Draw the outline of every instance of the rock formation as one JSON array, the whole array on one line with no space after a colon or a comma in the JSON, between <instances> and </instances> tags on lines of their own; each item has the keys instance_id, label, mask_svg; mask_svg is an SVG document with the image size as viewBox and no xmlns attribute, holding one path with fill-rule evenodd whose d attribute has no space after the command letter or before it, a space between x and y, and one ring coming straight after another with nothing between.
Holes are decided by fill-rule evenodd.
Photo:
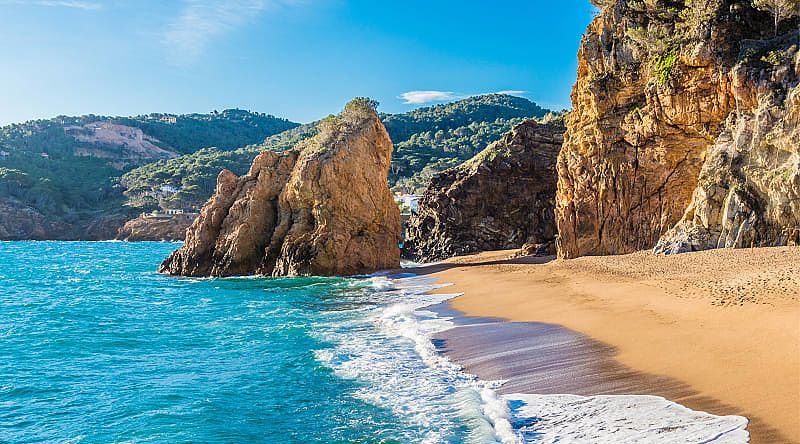
<instances>
[{"instance_id":1,"label":"rock formation","mask_svg":"<svg viewBox=\"0 0 800 444\"><path fill-rule=\"evenodd\" d=\"M88 220L76 220L80 216L70 212L63 216L45 215L36 209L14 198L0 198L0 239L5 240L83 240L92 241L113 239L118 230L131 216L122 211L118 212L102 213Z\"/></svg>"},{"instance_id":2,"label":"rock formation","mask_svg":"<svg viewBox=\"0 0 800 444\"><path fill-rule=\"evenodd\" d=\"M554 201L556 185L555 162L563 140L564 124L560 122L541 124L533 120L527 120L517 125L508 133L470 160L435 177L419 203L418 213L409 220L404 248L405 255L420 261L432 261L479 251L518 248L528 243L532 252L547 253L551 248L556 236L554 216Z\"/></svg>"},{"instance_id":3,"label":"rock formation","mask_svg":"<svg viewBox=\"0 0 800 444\"><path fill-rule=\"evenodd\" d=\"M66 237L68 227L58 221L49 221L39 212L35 209L13 199L0 199L0 239L7 240L34 240L61 239Z\"/></svg>"},{"instance_id":4,"label":"rock formation","mask_svg":"<svg viewBox=\"0 0 800 444\"><path fill-rule=\"evenodd\" d=\"M783 245L798 225L798 167L792 92L797 84L795 32L784 38L771 39L770 16L752 8L749 2L730 0L692 2L676 7L673 1L633 2L618 0L606 2L602 12L590 25L580 47L578 79L572 93L573 111L568 117L564 146L559 156L556 213L559 234L558 251L560 257L627 253L660 245L656 251L675 252L724 246Z\"/></svg>"},{"instance_id":5,"label":"rock formation","mask_svg":"<svg viewBox=\"0 0 800 444\"><path fill-rule=\"evenodd\" d=\"M777 56L767 67L745 61L739 62L730 73L736 109L724 123L722 131L708 152L690 203L681 220L661 238L655 248L657 253L675 253L725 247L797 245L800 231L800 88L797 83L800 70L796 35L790 35L781 42L752 42L745 52L752 48L758 60L770 53Z\"/></svg>"},{"instance_id":6,"label":"rock formation","mask_svg":"<svg viewBox=\"0 0 800 444\"><path fill-rule=\"evenodd\" d=\"M157 218L141 216L126 222L119 229L115 237L117 240L121 240L133 242L146 241L181 241L185 239L187 230L193 222L195 217L191 215L176 215L176 216L165 218Z\"/></svg>"},{"instance_id":7,"label":"rock formation","mask_svg":"<svg viewBox=\"0 0 800 444\"><path fill-rule=\"evenodd\" d=\"M399 211L386 184L393 144L370 103L362 98L348 104L340 115L327 118L320 125L320 133L286 152L264 152L257 157L246 175L238 177L228 171L222 171L218 178L216 191L187 232L185 244L161 264L160 272L191 276L269 275L276 276L299 275L349 275L399 267L399 239L401 230Z\"/></svg>"}]
</instances>

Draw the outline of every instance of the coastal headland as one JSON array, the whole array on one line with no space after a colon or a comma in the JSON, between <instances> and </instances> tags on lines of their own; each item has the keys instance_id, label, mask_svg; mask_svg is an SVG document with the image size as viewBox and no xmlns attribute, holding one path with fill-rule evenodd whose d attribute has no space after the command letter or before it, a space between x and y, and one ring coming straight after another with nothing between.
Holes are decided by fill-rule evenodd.
<instances>
[{"instance_id":1,"label":"coastal headland","mask_svg":"<svg viewBox=\"0 0 800 444\"><path fill-rule=\"evenodd\" d=\"M536 257L509 259L512 251L499 251L459 257L412 271L437 277L443 283L454 283L441 291L464 294L450 301L450 307L470 317L499 318L507 322L484 323L482 327L459 326L441 335L445 353L482 379L506 379L505 392L598 394L646 394L662 396L693 409L720 415L744 415L750 420L751 443L800 443L800 249L791 247L736 250L727 249L668 256L642 252L619 256L587 257L570 260Z\"/></svg>"}]
</instances>

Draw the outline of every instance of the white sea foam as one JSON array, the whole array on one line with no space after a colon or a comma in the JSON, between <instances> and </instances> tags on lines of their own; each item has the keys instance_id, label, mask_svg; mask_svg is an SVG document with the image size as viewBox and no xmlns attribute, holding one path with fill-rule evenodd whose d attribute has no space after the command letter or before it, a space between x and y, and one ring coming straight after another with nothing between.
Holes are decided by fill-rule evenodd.
<instances>
[{"instance_id":1,"label":"white sea foam","mask_svg":"<svg viewBox=\"0 0 800 444\"><path fill-rule=\"evenodd\" d=\"M424 308L447 300L456 295L428 295L429 290L445 286L435 284L433 279L421 277L390 278L386 276L370 276L371 291L361 296L372 300L371 309L364 311L364 318L342 317L316 333L335 347L316 351L317 358L343 378L358 380L364 384L354 395L364 401L390 409L395 415L408 423L408 434L403 442L436 443L461 441L471 443L518 443L513 433L505 437L498 434L494 424L502 415L505 403L482 394L491 385L463 372L459 367L438 353L430 339L435 333L451 328L454 323ZM496 401L498 405L488 407L487 402ZM364 284L353 283L354 288Z\"/></svg>"},{"instance_id":2,"label":"white sea foam","mask_svg":"<svg viewBox=\"0 0 800 444\"><path fill-rule=\"evenodd\" d=\"M743 443L748 442L747 419L737 416L718 416L691 410L662 398L651 396L607 396L583 397L571 395L538 395L520 394L500 396L495 391L503 381L481 381L439 353L432 341L433 335L453 327L453 321L425 308L458 295L428 294L430 290L444 287L428 277L405 275L400 276L374 275L367 278L373 290L360 296L371 302L363 312L364 318L332 315L331 323L316 333L334 347L316 351L316 357L341 377L360 381L364 384L354 395L367 402L387 408L408 422L409 434L403 442L431 443L454 442L455 436L467 443L639 443L644 442ZM356 289L364 281L349 283Z\"/></svg>"},{"instance_id":3,"label":"white sea foam","mask_svg":"<svg viewBox=\"0 0 800 444\"><path fill-rule=\"evenodd\" d=\"M717 416L689 409L681 405L656 396L633 395L596 396L511 394L503 396L512 408L512 419L519 425L518 430L522 436L538 443L652 443L675 442L698 443L748 443L747 419L740 416Z\"/></svg>"}]
</instances>

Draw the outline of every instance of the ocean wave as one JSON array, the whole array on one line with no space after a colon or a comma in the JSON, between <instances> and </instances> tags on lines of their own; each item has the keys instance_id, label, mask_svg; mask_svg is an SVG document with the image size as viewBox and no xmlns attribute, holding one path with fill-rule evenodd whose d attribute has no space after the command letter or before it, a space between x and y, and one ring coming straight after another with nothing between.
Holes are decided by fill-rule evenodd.
<instances>
[{"instance_id":1,"label":"ocean wave","mask_svg":"<svg viewBox=\"0 0 800 444\"><path fill-rule=\"evenodd\" d=\"M673 442L731 444L748 442L747 419L740 416L718 416L690 409L661 397L644 395L602 395L598 396L509 394L502 397L512 408L512 419L517 425L519 435L527 441L534 441L538 443L654 443Z\"/></svg>"},{"instance_id":2,"label":"ocean wave","mask_svg":"<svg viewBox=\"0 0 800 444\"><path fill-rule=\"evenodd\" d=\"M748 441L747 419L739 416L718 416L692 410L663 398L653 396L625 395L585 397L573 395L536 395L532 394L498 395L496 390L504 381L482 381L439 353L432 339L435 334L454 327L452 320L426 308L449 300L458 294L430 294L431 290L443 288L450 284L438 284L434 278L403 273L367 276L367 283L374 291L374 308L365 312L366 319L353 319L338 324L330 331L320 334L326 341L335 344L334 348L316 351L317 359L341 377L366 383L356 396L366 401L389 409L422 432L407 441L426 443L451 442L461 428L465 428L459 441L469 443L602 443L679 442L716 443L743 443Z\"/></svg>"},{"instance_id":3,"label":"ocean wave","mask_svg":"<svg viewBox=\"0 0 800 444\"><path fill-rule=\"evenodd\" d=\"M319 332L322 339L333 344L333 348L317 350L316 358L342 378L357 380L365 384L353 395L367 402L389 409L398 417L408 422L407 442L431 443L452 442L517 444L519 440L511 425L506 402L496 396L493 389L500 383L482 381L462 371L461 367L438 353L431 339L434 334L453 327L451 320L425 308L451 299L457 294L430 294L431 290L447 287L438 283L432 278L407 274L396 275L373 275L365 279L373 291L368 297L373 298L373 308L363 313L363 317L340 320Z\"/></svg>"}]
</instances>

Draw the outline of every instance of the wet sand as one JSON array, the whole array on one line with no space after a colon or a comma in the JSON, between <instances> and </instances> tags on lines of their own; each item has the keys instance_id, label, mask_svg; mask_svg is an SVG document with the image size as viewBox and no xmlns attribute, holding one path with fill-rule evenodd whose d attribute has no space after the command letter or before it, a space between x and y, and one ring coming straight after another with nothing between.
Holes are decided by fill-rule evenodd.
<instances>
[{"instance_id":1,"label":"wet sand","mask_svg":"<svg viewBox=\"0 0 800 444\"><path fill-rule=\"evenodd\" d=\"M544 257L508 260L509 252L493 252L459 258L415 270L455 284L442 291L465 293L451 302L450 307L474 319L438 336L437 343L446 354L483 379L507 379L503 393L646 394L659 395L694 409L721 415L738 414L749 418L752 443L800 443L800 247L745 250L722 250L658 258L646 252L623 256L582 258L563 262Z\"/></svg>"}]
</instances>

